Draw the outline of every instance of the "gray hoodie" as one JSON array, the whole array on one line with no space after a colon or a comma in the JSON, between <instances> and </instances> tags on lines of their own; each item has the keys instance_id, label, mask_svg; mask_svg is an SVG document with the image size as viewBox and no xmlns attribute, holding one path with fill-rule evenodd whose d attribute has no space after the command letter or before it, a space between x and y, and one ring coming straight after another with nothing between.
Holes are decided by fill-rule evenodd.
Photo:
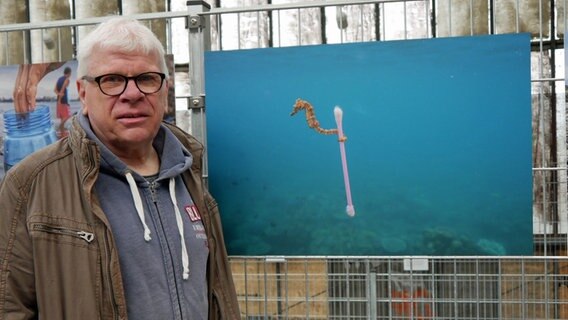
<instances>
[{"instance_id":1,"label":"gray hoodie","mask_svg":"<svg viewBox=\"0 0 568 320\"><path fill-rule=\"evenodd\" d=\"M200 216L179 174L190 168L192 161L191 155L168 129L162 125L153 144L159 155L161 161L158 176L148 179L131 170L95 137L87 117L80 115L79 122L90 138L98 143L101 153L101 163L100 174L94 187L101 201L101 205L110 222L113 235L116 242L124 284L129 319L208 319L206 267L208 255L207 239Z\"/></svg>"}]
</instances>

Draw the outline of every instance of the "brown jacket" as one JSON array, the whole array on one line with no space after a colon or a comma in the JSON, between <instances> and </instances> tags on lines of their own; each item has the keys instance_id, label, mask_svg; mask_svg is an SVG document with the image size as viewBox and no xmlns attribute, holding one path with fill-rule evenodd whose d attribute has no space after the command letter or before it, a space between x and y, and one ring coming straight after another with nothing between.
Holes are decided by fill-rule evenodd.
<instances>
[{"instance_id":1,"label":"brown jacket","mask_svg":"<svg viewBox=\"0 0 568 320\"><path fill-rule=\"evenodd\" d=\"M97 178L99 165L99 152L95 143L85 138L85 133L74 120L73 129L68 139L63 139L28 157L10 170L0 184L0 319L40 319L47 320L78 319L127 319L126 306L118 257L108 220L101 208L93 187ZM182 176L202 216L208 240L210 252L208 266L209 305L209 319L240 319L239 308L226 251L217 204L203 185L201 177L203 146L195 139L178 128L166 124L191 153L194 158L194 165Z\"/></svg>"}]
</instances>

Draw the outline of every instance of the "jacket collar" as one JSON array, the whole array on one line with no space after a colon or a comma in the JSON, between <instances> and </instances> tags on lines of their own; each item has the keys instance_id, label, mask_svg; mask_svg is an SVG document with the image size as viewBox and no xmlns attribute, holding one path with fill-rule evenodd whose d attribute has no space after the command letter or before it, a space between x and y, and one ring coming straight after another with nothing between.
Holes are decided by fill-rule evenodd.
<instances>
[{"instance_id":1,"label":"jacket collar","mask_svg":"<svg viewBox=\"0 0 568 320\"><path fill-rule=\"evenodd\" d=\"M159 178L170 178L180 174L191 167L194 158L193 154L189 152L187 147L198 147L193 143L183 143L183 138L171 132L172 126L167 126L164 121L153 143L154 147L160 155L160 169ZM75 118L73 122L75 131L71 138L77 140L71 143L79 147L89 145L86 149L81 151L81 159L86 160L90 157L95 156L97 165L117 174L123 176L130 171L127 166L104 145L92 131L88 118L80 113ZM200 151L197 157L201 157L203 149L201 145ZM141 176L136 179L142 181Z\"/></svg>"}]
</instances>

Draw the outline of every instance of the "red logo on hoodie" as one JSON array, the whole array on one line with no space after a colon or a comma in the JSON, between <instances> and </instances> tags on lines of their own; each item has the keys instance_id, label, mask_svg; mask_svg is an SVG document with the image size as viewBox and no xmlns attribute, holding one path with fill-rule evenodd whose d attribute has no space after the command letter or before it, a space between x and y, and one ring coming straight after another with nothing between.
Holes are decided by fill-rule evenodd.
<instances>
[{"instance_id":1,"label":"red logo on hoodie","mask_svg":"<svg viewBox=\"0 0 568 320\"><path fill-rule=\"evenodd\" d=\"M201 217L197 208L195 205L188 205L190 206L185 206L185 210L187 213L191 221L193 222L201 220Z\"/></svg>"}]
</instances>

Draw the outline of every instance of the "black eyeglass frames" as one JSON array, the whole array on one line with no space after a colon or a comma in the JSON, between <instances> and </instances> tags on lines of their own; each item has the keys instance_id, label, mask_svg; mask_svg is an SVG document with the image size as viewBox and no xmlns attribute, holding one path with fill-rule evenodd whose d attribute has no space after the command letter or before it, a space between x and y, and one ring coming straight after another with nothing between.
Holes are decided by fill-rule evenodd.
<instances>
[{"instance_id":1,"label":"black eyeglass frames","mask_svg":"<svg viewBox=\"0 0 568 320\"><path fill-rule=\"evenodd\" d=\"M122 94L126 89L129 80L133 80L140 91L145 94L151 94L157 92L161 89L165 77L165 73L153 72L147 72L134 76L130 77L118 74L106 74L95 77L87 76L83 76L82 79L91 82L96 82L98 85L102 93L109 96L117 96Z\"/></svg>"}]
</instances>

